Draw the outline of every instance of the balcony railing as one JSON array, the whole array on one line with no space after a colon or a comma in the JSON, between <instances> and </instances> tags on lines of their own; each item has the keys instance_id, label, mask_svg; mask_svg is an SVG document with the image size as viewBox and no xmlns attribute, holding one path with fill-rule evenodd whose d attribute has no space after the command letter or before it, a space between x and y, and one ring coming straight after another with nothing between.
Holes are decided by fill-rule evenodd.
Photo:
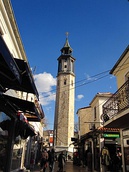
<instances>
[{"instance_id":1,"label":"balcony railing","mask_svg":"<svg viewBox=\"0 0 129 172\"><path fill-rule=\"evenodd\" d=\"M128 107L129 109L129 80L128 80L113 94L103 106L103 111L102 118L104 122L108 121L110 119L115 116L119 113L127 109Z\"/></svg>"}]
</instances>

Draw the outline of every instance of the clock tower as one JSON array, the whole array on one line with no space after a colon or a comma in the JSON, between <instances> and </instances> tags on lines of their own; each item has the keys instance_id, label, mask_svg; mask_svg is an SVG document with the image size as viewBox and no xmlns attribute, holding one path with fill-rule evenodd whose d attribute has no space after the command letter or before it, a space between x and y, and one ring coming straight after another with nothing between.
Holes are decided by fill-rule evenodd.
<instances>
[{"instance_id":1,"label":"clock tower","mask_svg":"<svg viewBox=\"0 0 129 172\"><path fill-rule=\"evenodd\" d=\"M58 60L58 65L57 80L56 99L55 109L54 128L54 145L55 149L60 150L66 150L70 152L74 151L72 150L74 149L70 146L71 142L71 137L75 136L74 135L74 115L75 87L75 80L74 65L75 59L76 58L72 57L72 51L73 51L69 44L68 37L66 37L66 41L62 49L61 50L61 54L57 60Z\"/></svg>"}]
</instances>

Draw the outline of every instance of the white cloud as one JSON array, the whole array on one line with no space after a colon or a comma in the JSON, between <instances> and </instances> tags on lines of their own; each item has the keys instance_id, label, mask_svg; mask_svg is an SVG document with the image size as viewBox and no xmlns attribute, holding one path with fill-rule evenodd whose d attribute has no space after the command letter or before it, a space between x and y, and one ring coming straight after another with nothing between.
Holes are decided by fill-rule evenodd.
<instances>
[{"instance_id":1,"label":"white cloud","mask_svg":"<svg viewBox=\"0 0 129 172\"><path fill-rule=\"evenodd\" d=\"M56 101L55 100L56 95L54 91L54 93L48 92L50 93L44 93L46 94L42 93L43 94L40 93L39 99L41 104L43 105L47 105L51 103L52 101Z\"/></svg>"},{"instance_id":2,"label":"white cloud","mask_svg":"<svg viewBox=\"0 0 129 172\"><path fill-rule=\"evenodd\" d=\"M77 99L80 100L85 97L83 96L85 95L79 94L81 95L77 95Z\"/></svg>"},{"instance_id":3,"label":"white cloud","mask_svg":"<svg viewBox=\"0 0 129 172\"><path fill-rule=\"evenodd\" d=\"M116 77L112 75L111 77L110 75L110 79L114 78Z\"/></svg>"},{"instance_id":4,"label":"white cloud","mask_svg":"<svg viewBox=\"0 0 129 172\"><path fill-rule=\"evenodd\" d=\"M34 75L35 82L39 92L47 92L51 91L52 87L55 86L56 86L56 78L55 78L49 73L43 72L45 73L39 73L41 74Z\"/></svg>"},{"instance_id":5,"label":"white cloud","mask_svg":"<svg viewBox=\"0 0 129 172\"><path fill-rule=\"evenodd\" d=\"M91 80L93 79L89 76L91 75L86 74L86 78L87 80Z\"/></svg>"},{"instance_id":6,"label":"white cloud","mask_svg":"<svg viewBox=\"0 0 129 172\"><path fill-rule=\"evenodd\" d=\"M45 73L42 73L34 75L35 82L37 89L39 93L39 99L41 104L43 105L47 105L51 103L51 101L55 101L55 91L53 87L57 86L56 85L56 78L55 78L49 73L43 72Z\"/></svg>"}]
</instances>

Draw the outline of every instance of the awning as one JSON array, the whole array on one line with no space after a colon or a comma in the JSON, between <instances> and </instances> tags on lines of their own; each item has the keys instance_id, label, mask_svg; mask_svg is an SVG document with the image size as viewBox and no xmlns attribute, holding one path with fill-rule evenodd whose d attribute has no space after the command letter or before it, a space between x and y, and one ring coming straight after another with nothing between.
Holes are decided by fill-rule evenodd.
<instances>
[{"instance_id":1,"label":"awning","mask_svg":"<svg viewBox=\"0 0 129 172\"><path fill-rule=\"evenodd\" d=\"M28 93L32 93L36 95L38 99L38 92L36 88L32 74L29 67L28 63L23 60L14 58L13 57L8 48L1 35L0 37L0 91L5 92L7 88L8 89L12 89L20 91L23 91Z\"/></svg>"},{"instance_id":2,"label":"awning","mask_svg":"<svg viewBox=\"0 0 129 172\"><path fill-rule=\"evenodd\" d=\"M12 82L17 81L17 83L21 83L21 77L19 69L14 59L11 54L2 37L1 35L0 37L0 85L3 85L1 86L6 87L9 82Z\"/></svg>"},{"instance_id":3,"label":"awning","mask_svg":"<svg viewBox=\"0 0 129 172\"><path fill-rule=\"evenodd\" d=\"M14 108L16 112L20 110L21 111L26 115L27 114L29 114L29 116L27 116L27 120L30 121L30 120L33 121L40 121L43 117L42 113L39 113L34 103L29 101L24 100L17 98L13 97L12 97L4 94L0 95L0 104L2 104L2 106L0 106L0 111L4 111L3 106L4 104L11 105L13 110ZM8 108L8 106L5 107ZM32 118L33 120L30 119Z\"/></svg>"},{"instance_id":4,"label":"awning","mask_svg":"<svg viewBox=\"0 0 129 172\"><path fill-rule=\"evenodd\" d=\"M104 123L104 127L110 128L108 127L113 128L119 128L123 129L124 128L128 128L129 124L128 120L129 122L129 113L126 113L124 115L124 112L122 116L121 113L117 115L110 119ZM126 111L128 112L128 110Z\"/></svg>"},{"instance_id":5,"label":"awning","mask_svg":"<svg viewBox=\"0 0 129 172\"><path fill-rule=\"evenodd\" d=\"M18 120L15 128L15 136L16 138L19 134L20 135L22 139L27 139L28 136L31 136L32 137L36 135L35 130L34 128L29 125L31 124Z\"/></svg>"},{"instance_id":6,"label":"awning","mask_svg":"<svg viewBox=\"0 0 129 172\"><path fill-rule=\"evenodd\" d=\"M86 139L92 138L94 133L94 131L91 131L81 136L80 140L82 141Z\"/></svg>"},{"instance_id":7,"label":"awning","mask_svg":"<svg viewBox=\"0 0 129 172\"><path fill-rule=\"evenodd\" d=\"M16 138L19 134L20 135L22 139L26 139L28 136L32 136L31 137L35 135L36 135L35 130L34 128L29 125L31 124L18 120L17 121L15 128L15 136ZM0 128L1 126L2 130L7 130L9 133L11 124L13 121L9 120L4 120L6 121L2 121L0 124Z\"/></svg>"},{"instance_id":8,"label":"awning","mask_svg":"<svg viewBox=\"0 0 129 172\"><path fill-rule=\"evenodd\" d=\"M28 63L23 60L14 58L15 61L21 72L21 75L22 79L21 84L17 85L15 85L14 89L19 90L26 92L35 94L37 97L37 99L39 95L38 94L37 88L36 88L32 74L30 70L30 68L28 64Z\"/></svg>"}]
</instances>

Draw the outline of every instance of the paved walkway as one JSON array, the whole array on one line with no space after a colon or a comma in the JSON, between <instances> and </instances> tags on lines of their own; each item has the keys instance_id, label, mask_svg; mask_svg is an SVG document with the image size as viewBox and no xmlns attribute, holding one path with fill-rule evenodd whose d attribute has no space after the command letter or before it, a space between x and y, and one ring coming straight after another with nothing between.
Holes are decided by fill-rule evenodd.
<instances>
[{"instance_id":1,"label":"paved walkway","mask_svg":"<svg viewBox=\"0 0 129 172\"><path fill-rule=\"evenodd\" d=\"M67 161L69 162L66 162L64 171L67 172L89 172L86 170L87 169L79 166L73 165L73 162L71 161ZM58 164L59 163L55 162L53 172L57 172L58 170ZM32 170L30 171L35 172L39 172L40 171L40 167L38 166L34 166L36 167ZM47 167L46 172L49 172L49 168L48 169Z\"/></svg>"}]
</instances>

